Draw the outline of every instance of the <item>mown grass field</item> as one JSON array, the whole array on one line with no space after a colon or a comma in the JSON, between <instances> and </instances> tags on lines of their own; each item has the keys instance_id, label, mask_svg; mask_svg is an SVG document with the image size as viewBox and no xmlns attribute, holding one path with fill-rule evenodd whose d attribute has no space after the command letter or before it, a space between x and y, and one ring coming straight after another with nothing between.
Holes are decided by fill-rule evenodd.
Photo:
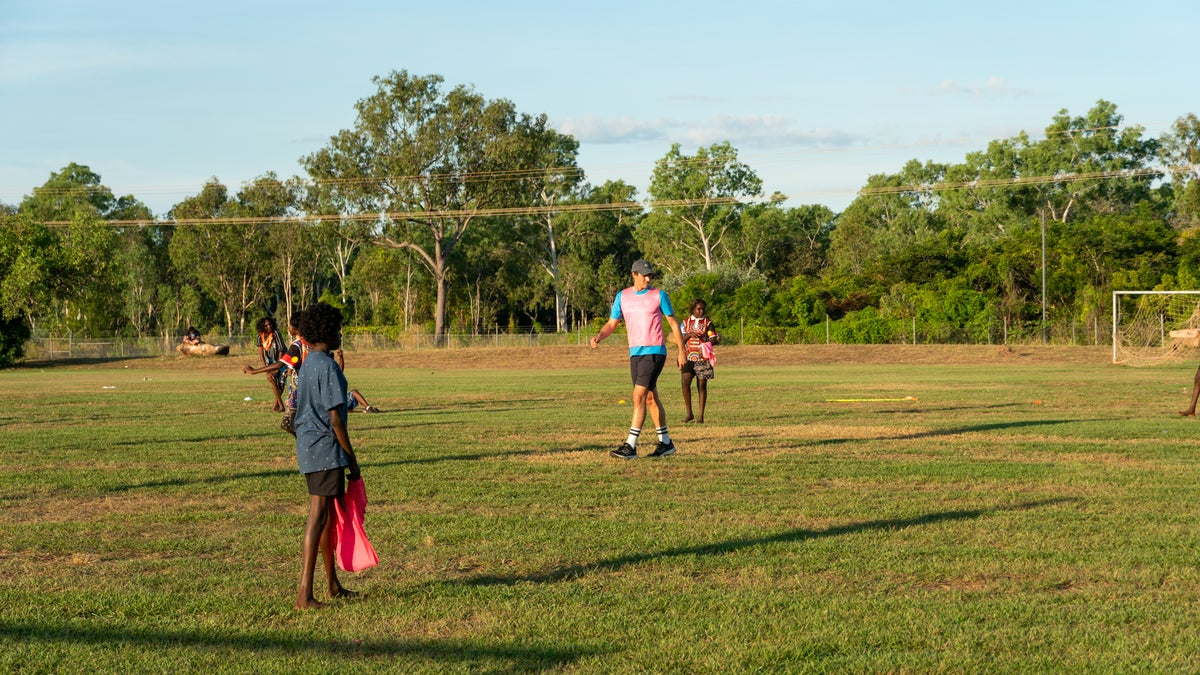
<instances>
[{"instance_id":1,"label":"mown grass field","mask_svg":"<svg viewBox=\"0 0 1200 675\"><path fill-rule=\"evenodd\" d=\"M607 456L629 427L628 372L619 349L604 368L546 368L537 359L484 361L488 368L350 368L348 378L385 414L350 417L370 501L366 525L382 563L343 582L364 596L320 612L293 611L306 498L288 436L278 430L262 378L241 375L240 360L194 370L157 359L0 370L0 671L11 672L1022 672L1194 672L1200 669L1200 462L1200 421L1177 417L1190 388L1194 362L1140 370L1093 363L820 364L718 367L705 426L671 424L677 456L624 462ZM677 379L668 372L661 386L671 420L682 419ZM917 401L832 402L827 399L907 397Z\"/></svg>"}]
</instances>

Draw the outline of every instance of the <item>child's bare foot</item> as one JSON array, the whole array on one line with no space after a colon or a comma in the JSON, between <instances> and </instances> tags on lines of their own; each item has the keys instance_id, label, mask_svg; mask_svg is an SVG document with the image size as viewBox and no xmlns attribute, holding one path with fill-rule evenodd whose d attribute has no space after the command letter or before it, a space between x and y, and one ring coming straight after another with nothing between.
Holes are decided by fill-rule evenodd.
<instances>
[{"instance_id":1,"label":"child's bare foot","mask_svg":"<svg viewBox=\"0 0 1200 675\"><path fill-rule=\"evenodd\" d=\"M1194 409L1192 410L1185 411L1181 411L1180 410L1179 415L1187 417L1195 416L1195 412Z\"/></svg>"},{"instance_id":2,"label":"child's bare foot","mask_svg":"<svg viewBox=\"0 0 1200 675\"><path fill-rule=\"evenodd\" d=\"M308 598L301 600L297 600L295 607L296 610L324 609L329 606L325 603L319 602L312 598Z\"/></svg>"},{"instance_id":3,"label":"child's bare foot","mask_svg":"<svg viewBox=\"0 0 1200 675\"><path fill-rule=\"evenodd\" d=\"M339 587L336 591L331 591L330 594L331 598L342 599L352 599L358 596L358 592L351 591L343 587Z\"/></svg>"},{"instance_id":4,"label":"child's bare foot","mask_svg":"<svg viewBox=\"0 0 1200 675\"><path fill-rule=\"evenodd\" d=\"M702 424L704 423L704 419L703 418L699 418L694 421L698 424Z\"/></svg>"},{"instance_id":5,"label":"child's bare foot","mask_svg":"<svg viewBox=\"0 0 1200 675\"><path fill-rule=\"evenodd\" d=\"M690 423L694 421L694 417L693 416L689 414L683 421L683 423Z\"/></svg>"}]
</instances>

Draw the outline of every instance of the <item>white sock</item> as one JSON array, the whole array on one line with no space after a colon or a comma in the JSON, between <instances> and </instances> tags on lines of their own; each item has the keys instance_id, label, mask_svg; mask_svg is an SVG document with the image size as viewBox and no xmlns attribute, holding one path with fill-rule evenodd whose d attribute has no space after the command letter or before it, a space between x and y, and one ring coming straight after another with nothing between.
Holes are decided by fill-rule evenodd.
<instances>
[{"instance_id":1,"label":"white sock","mask_svg":"<svg viewBox=\"0 0 1200 675\"><path fill-rule=\"evenodd\" d=\"M626 443L632 447L636 448L639 435L640 435L640 428L634 428L630 427L629 435L626 440Z\"/></svg>"},{"instance_id":2,"label":"white sock","mask_svg":"<svg viewBox=\"0 0 1200 675\"><path fill-rule=\"evenodd\" d=\"M662 443L668 445L671 443L668 433L667 426L656 428L656 432L658 436L658 440Z\"/></svg>"}]
</instances>

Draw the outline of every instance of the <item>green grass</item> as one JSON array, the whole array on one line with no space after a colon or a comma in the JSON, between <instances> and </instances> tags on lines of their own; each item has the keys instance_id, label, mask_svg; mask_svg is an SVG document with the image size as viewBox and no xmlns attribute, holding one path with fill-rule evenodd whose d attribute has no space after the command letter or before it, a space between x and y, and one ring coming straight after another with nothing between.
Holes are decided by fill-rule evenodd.
<instances>
[{"instance_id":1,"label":"green grass","mask_svg":"<svg viewBox=\"0 0 1200 675\"><path fill-rule=\"evenodd\" d=\"M319 613L293 611L306 498L291 446L265 402L266 383L236 370L186 372L147 359L54 369L27 367L0 372L0 671L437 672L879 672L1165 672L1200 670L1199 422L1173 414L1186 401L1193 365L1140 370L1096 365L723 367L712 383L707 425L671 425L677 456L624 462L607 457L629 426L628 375L621 362L603 371L354 369L349 380L386 414L351 416L369 498L367 528L382 561L378 567L342 580L366 596ZM661 388L672 420L681 419L677 381L668 373ZM832 403L826 399L906 397L916 402Z\"/></svg>"}]
</instances>

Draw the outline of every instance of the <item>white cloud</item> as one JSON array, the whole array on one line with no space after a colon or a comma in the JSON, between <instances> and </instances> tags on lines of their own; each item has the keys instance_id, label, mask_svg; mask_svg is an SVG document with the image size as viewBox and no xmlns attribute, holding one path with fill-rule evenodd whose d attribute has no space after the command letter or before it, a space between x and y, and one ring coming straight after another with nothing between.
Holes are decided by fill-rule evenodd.
<instances>
[{"instance_id":1,"label":"white cloud","mask_svg":"<svg viewBox=\"0 0 1200 675\"><path fill-rule=\"evenodd\" d=\"M616 144L650 142L677 142L687 146L704 146L727 140L735 146L766 148L823 147L844 147L854 143L858 138L847 132L833 129L797 130L786 117L775 115L716 115L705 121L691 122L664 119L642 120L626 117L616 119L568 118L556 126L559 131L573 135L582 143Z\"/></svg>"},{"instance_id":2,"label":"white cloud","mask_svg":"<svg viewBox=\"0 0 1200 675\"><path fill-rule=\"evenodd\" d=\"M793 127L786 117L774 115L742 116L720 115L710 119L708 123L687 128L685 138L695 145L706 145L727 140L735 146L770 148L799 147L844 147L856 141L853 135L843 131L828 129L802 131Z\"/></svg>"},{"instance_id":3,"label":"white cloud","mask_svg":"<svg viewBox=\"0 0 1200 675\"><path fill-rule=\"evenodd\" d=\"M557 125L557 130L562 133L570 134L581 142L608 144L631 143L650 141L660 141L666 138L666 129L674 125L664 120L647 121L626 117L615 119L600 119L592 117L583 118L567 118Z\"/></svg>"}]
</instances>

